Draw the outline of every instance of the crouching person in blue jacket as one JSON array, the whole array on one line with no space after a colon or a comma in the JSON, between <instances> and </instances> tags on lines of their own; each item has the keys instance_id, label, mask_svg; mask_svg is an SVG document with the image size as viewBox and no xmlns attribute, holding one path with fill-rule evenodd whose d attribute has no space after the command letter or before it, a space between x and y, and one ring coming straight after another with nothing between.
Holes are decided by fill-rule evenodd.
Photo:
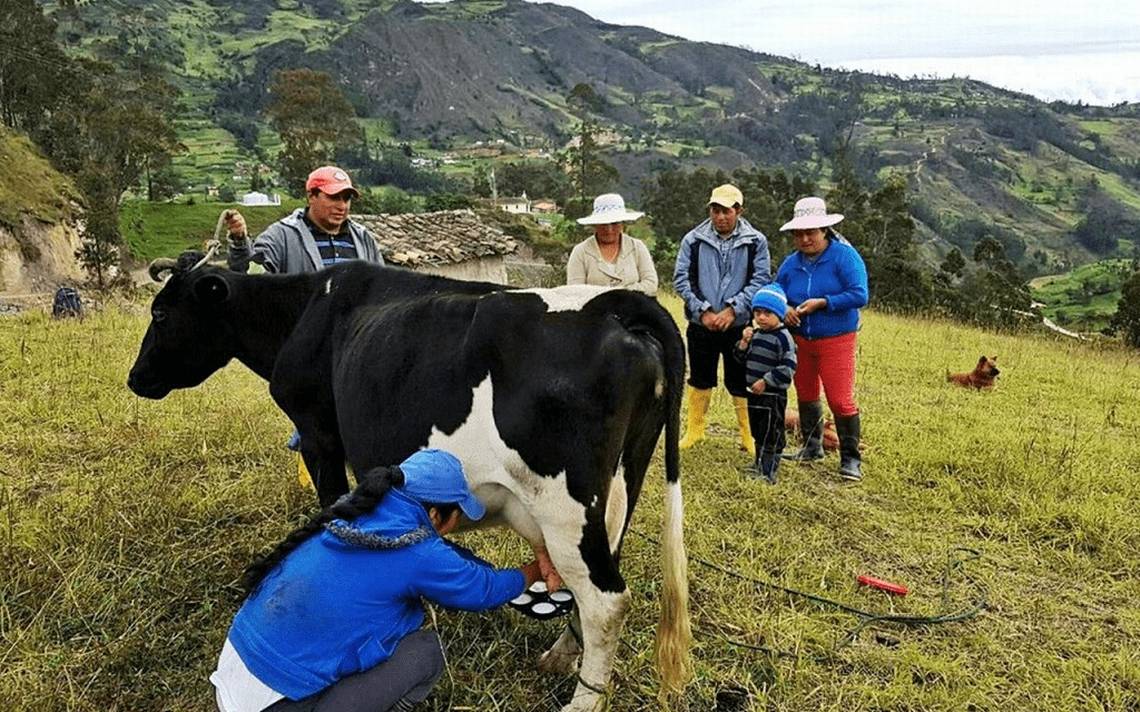
<instances>
[{"instance_id":1,"label":"crouching person in blue jacket","mask_svg":"<svg viewBox=\"0 0 1140 712\"><path fill-rule=\"evenodd\" d=\"M247 568L243 582L249 594L233 620L212 680L221 712L375 712L408 710L425 699L444 670L444 656L438 634L422 629L425 613L421 598L449 608L478 611L495 608L514 598L542 576L536 561L519 569L499 570L443 538L458 525L460 513L477 521L486 510L468 489L460 462L450 453L423 449L396 467L375 468L364 476L354 491L287 536L274 550Z\"/></svg>"}]
</instances>

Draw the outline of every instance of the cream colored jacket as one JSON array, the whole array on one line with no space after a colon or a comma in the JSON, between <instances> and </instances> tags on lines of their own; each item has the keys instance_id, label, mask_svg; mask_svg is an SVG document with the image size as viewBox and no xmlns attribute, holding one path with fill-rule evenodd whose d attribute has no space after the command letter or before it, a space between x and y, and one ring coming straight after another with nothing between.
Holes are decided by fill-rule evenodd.
<instances>
[{"instance_id":1,"label":"cream colored jacket","mask_svg":"<svg viewBox=\"0 0 1140 712\"><path fill-rule=\"evenodd\" d=\"M644 242L623 233L616 262L610 264L602 257L596 239L592 236L576 245L571 252L566 268L568 285L585 284L630 289L644 292L650 296L657 297L658 278L649 252Z\"/></svg>"}]
</instances>

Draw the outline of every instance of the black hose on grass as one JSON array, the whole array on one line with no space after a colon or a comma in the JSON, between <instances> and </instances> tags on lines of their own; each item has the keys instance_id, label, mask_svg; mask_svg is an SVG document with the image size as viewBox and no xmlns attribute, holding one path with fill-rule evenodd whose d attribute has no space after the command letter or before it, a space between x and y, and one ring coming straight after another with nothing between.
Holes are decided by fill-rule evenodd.
<instances>
[{"instance_id":1,"label":"black hose on grass","mask_svg":"<svg viewBox=\"0 0 1140 712\"><path fill-rule=\"evenodd\" d=\"M744 574L707 560L689 555L689 559L701 565L729 576L762 587L779 591L837 609L855 616L861 620L835 647L833 652L839 650L853 642L861 631L868 626L877 623L891 623L912 627L959 622L975 618L988 604L988 593L986 587L969 576L965 576L967 582L974 585L979 593L970 606L961 610L929 616L915 616L874 613L814 594L787 587ZM981 551L964 547L954 547L947 552L947 562L942 574L942 605L945 610L949 605L950 575L969 562L981 558ZM786 657L797 657L796 655L737 641L720 634L724 641L737 646ZM660 541L631 527L629 531L659 547Z\"/></svg>"}]
</instances>

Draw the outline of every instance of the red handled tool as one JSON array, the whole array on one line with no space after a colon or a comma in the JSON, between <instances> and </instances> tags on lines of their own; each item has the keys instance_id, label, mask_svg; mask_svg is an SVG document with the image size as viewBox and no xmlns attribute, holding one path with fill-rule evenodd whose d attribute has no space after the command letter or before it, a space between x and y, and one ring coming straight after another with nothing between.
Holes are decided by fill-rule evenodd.
<instances>
[{"instance_id":1,"label":"red handled tool","mask_svg":"<svg viewBox=\"0 0 1140 712\"><path fill-rule=\"evenodd\" d=\"M867 575L859 575L856 581L860 584L883 590L895 595L904 596L908 594L909 590L906 586L886 581Z\"/></svg>"}]
</instances>

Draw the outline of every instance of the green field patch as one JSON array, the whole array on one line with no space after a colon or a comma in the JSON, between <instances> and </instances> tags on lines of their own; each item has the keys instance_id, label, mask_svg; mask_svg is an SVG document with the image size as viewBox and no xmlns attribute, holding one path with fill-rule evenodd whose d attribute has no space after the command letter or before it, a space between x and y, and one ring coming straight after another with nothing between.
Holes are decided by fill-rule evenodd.
<instances>
[{"instance_id":1,"label":"green field patch","mask_svg":"<svg viewBox=\"0 0 1140 712\"><path fill-rule=\"evenodd\" d=\"M472 19L490 15L504 8L507 3L502 0L465 0L461 2L424 3L423 7L428 11L430 16L435 18L453 20L459 20Z\"/></svg>"},{"instance_id":2,"label":"green field patch","mask_svg":"<svg viewBox=\"0 0 1140 712\"><path fill-rule=\"evenodd\" d=\"M1118 136L1121 132L1122 127L1121 120L1111 119L1085 119L1077 121L1077 124L1086 131L1097 134L1101 136L1107 136L1111 137Z\"/></svg>"},{"instance_id":3,"label":"green field patch","mask_svg":"<svg viewBox=\"0 0 1140 712\"><path fill-rule=\"evenodd\" d=\"M219 10L212 7L204 0L188 0L190 1L171 5L167 22L171 33L179 37L184 54L185 64L183 70L187 76L216 79L226 76L227 70L225 61L219 52L218 39L213 31L218 22Z\"/></svg>"},{"instance_id":4,"label":"green field patch","mask_svg":"<svg viewBox=\"0 0 1140 712\"><path fill-rule=\"evenodd\" d=\"M1123 284L1132 273L1131 262L1124 259L1104 260L1081 266L1065 274L1045 276L1034 280L1030 283L1033 299L1043 304L1042 312L1061 325L1088 331L1096 331L1104 328L1117 309Z\"/></svg>"},{"instance_id":5,"label":"green field patch","mask_svg":"<svg viewBox=\"0 0 1140 712\"><path fill-rule=\"evenodd\" d=\"M1135 211L1140 211L1140 191L1123 180L1119 175L1102 171L1097 175L1101 186L1104 190L1122 203L1129 206Z\"/></svg>"},{"instance_id":6,"label":"green field patch","mask_svg":"<svg viewBox=\"0 0 1140 712\"><path fill-rule=\"evenodd\" d=\"M704 93L714 99L723 102L730 102L735 96L735 90L732 86L714 85L707 85L704 89Z\"/></svg>"},{"instance_id":7,"label":"green field patch","mask_svg":"<svg viewBox=\"0 0 1140 712\"><path fill-rule=\"evenodd\" d=\"M508 83L496 85L498 89L515 93L527 99L538 106L556 111L571 123L580 121L565 106L565 98L556 94L548 94L544 95L533 92L523 87Z\"/></svg>"},{"instance_id":8,"label":"green field patch","mask_svg":"<svg viewBox=\"0 0 1140 712\"><path fill-rule=\"evenodd\" d=\"M250 163L253 159L243 152L231 134L205 120L176 120L175 126L180 141L187 149L173 157L174 168L192 189L196 189L206 184L215 185L233 182L234 168L241 162Z\"/></svg>"},{"instance_id":9,"label":"green field patch","mask_svg":"<svg viewBox=\"0 0 1140 712\"><path fill-rule=\"evenodd\" d=\"M394 139L395 135L392 122L389 119L369 117L359 117L355 120L365 131L366 140L370 142L379 140L386 141Z\"/></svg>"},{"instance_id":10,"label":"green field patch","mask_svg":"<svg viewBox=\"0 0 1140 712\"><path fill-rule=\"evenodd\" d=\"M681 43L681 40L674 40L661 40L641 43L639 46L640 51L644 54L648 55L668 48Z\"/></svg>"},{"instance_id":11,"label":"green field patch","mask_svg":"<svg viewBox=\"0 0 1140 712\"><path fill-rule=\"evenodd\" d=\"M242 206L231 203L196 201L193 205L182 202L156 203L144 201L125 202L120 212L120 230L131 257L136 260L145 261L158 257L176 256L186 249L202 249L203 244L213 237L221 211L232 208L239 209L246 220L249 233L256 236L269 225L303 204L300 199L282 199L282 206Z\"/></svg>"}]
</instances>

